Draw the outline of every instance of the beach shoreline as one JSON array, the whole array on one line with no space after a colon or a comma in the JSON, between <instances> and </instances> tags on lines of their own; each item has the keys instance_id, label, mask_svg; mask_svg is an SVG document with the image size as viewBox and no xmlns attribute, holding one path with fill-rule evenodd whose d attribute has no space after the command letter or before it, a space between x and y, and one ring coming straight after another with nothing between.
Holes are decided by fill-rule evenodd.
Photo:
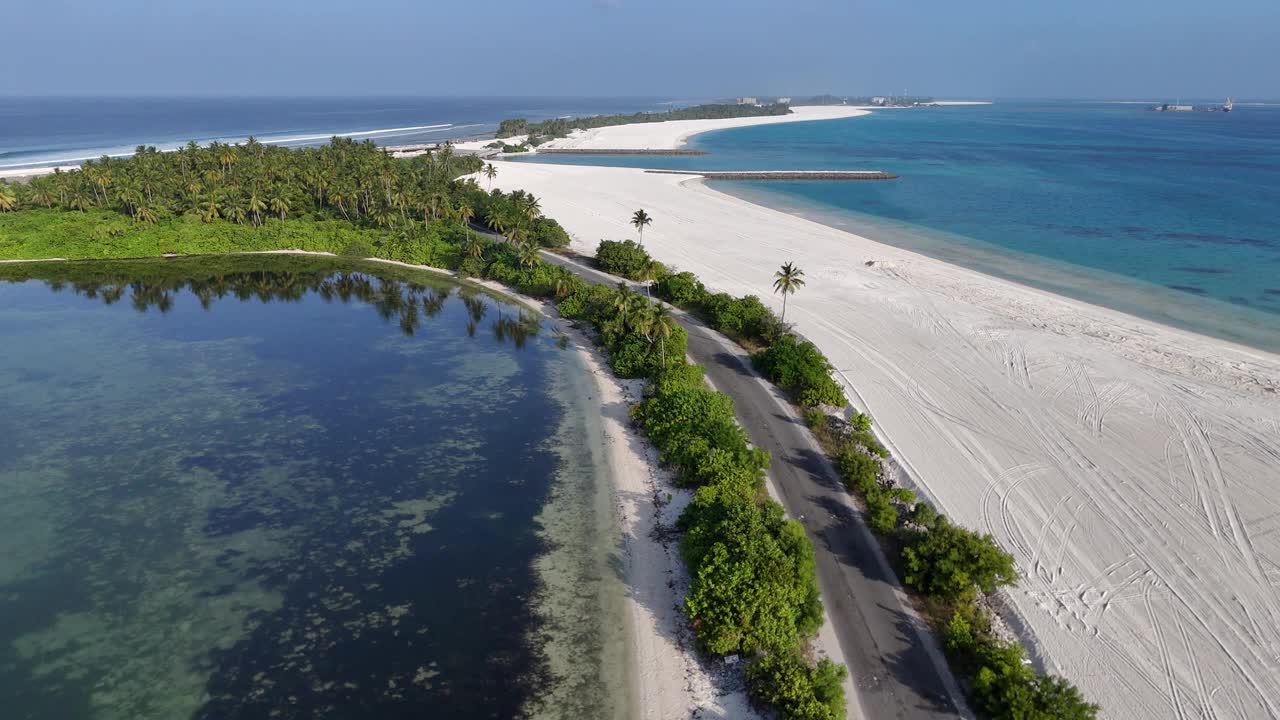
<instances>
[{"instance_id":1,"label":"beach shoreline","mask_svg":"<svg viewBox=\"0 0 1280 720\"><path fill-rule=\"evenodd\" d=\"M531 191L571 234L574 250L590 253L598 240L634 237L627 220L637 206L655 217L644 244L659 261L697 274L713 290L758 295L776 308L771 268L789 259L808 271L808 284L789 306L788 319L831 358L856 407L870 412L883 438L921 491L957 522L992 535L1016 557L1023 580L1006 595L1034 655L1104 705L1104 717L1160 718L1175 712L1217 712L1220 717L1276 717L1280 682L1270 660L1280 649L1280 607L1273 588L1280 573L1280 540L1269 530L1280 509L1270 485L1280 445L1280 356L990 276L720 193L701 182L632 168L502 163L494 187ZM636 147L670 147L690 135L636 125L619 137ZM1159 655L1153 645L1153 616L1177 632L1180 647ZM605 127L588 139L598 147L619 145ZM1221 703L1195 689L1223 687Z\"/></svg>"}]
</instances>

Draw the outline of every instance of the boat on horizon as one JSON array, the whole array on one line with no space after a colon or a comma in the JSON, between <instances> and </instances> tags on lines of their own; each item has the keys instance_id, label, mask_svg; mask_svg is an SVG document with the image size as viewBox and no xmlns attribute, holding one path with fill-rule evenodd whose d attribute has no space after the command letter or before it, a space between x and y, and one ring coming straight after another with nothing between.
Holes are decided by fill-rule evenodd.
<instances>
[{"instance_id":1,"label":"boat on horizon","mask_svg":"<svg viewBox=\"0 0 1280 720\"><path fill-rule=\"evenodd\" d=\"M1220 106L1212 105L1205 106L1183 105L1179 99L1175 104L1164 103L1148 107L1149 110L1160 112L1231 112L1234 107L1232 98L1228 97L1226 103Z\"/></svg>"}]
</instances>

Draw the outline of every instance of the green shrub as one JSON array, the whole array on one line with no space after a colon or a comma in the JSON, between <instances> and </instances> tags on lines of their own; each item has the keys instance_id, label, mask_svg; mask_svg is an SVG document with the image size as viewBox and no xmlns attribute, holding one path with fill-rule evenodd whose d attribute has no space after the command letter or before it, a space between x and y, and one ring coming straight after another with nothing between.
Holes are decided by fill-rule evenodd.
<instances>
[{"instance_id":1,"label":"green shrub","mask_svg":"<svg viewBox=\"0 0 1280 720\"><path fill-rule=\"evenodd\" d=\"M878 491L878 479L881 465L876 460L852 446L844 446L836 453L835 460L836 469L846 488L863 498Z\"/></svg>"},{"instance_id":2,"label":"green shrub","mask_svg":"<svg viewBox=\"0 0 1280 720\"><path fill-rule=\"evenodd\" d=\"M932 505L927 502L920 501L916 503L908 517L909 522L919 528L927 530L933 528L940 516Z\"/></svg>"},{"instance_id":3,"label":"green shrub","mask_svg":"<svg viewBox=\"0 0 1280 720\"><path fill-rule=\"evenodd\" d=\"M662 363L659 346L633 334L627 334L620 340L609 344L609 359L613 370L616 375L623 378L645 378L661 368Z\"/></svg>"},{"instance_id":4,"label":"green shrub","mask_svg":"<svg viewBox=\"0 0 1280 720\"><path fill-rule=\"evenodd\" d=\"M981 535L948 522L944 517L938 517L929 531L910 534L910 539L903 550L905 572L903 580L909 586L929 596L947 600L955 600L972 596L977 589L989 593L999 587L1013 584L1017 577L1012 556L1001 548L990 535Z\"/></svg>"},{"instance_id":5,"label":"green shrub","mask_svg":"<svg viewBox=\"0 0 1280 720\"><path fill-rule=\"evenodd\" d=\"M850 426L845 439L846 443L862 448L871 453L881 458L888 458L889 454L887 449L879 442L869 430L861 430Z\"/></svg>"},{"instance_id":6,"label":"green shrub","mask_svg":"<svg viewBox=\"0 0 1280 720\"><path fill-rule=\"evenodd\" d=\"M728 396L702 386L660 394L639 404L632 413L648 437L661 449L671 444L676 437L684 437L715 424L732 423L735 416L733 401Z\"/></svg>"},{"instance_id":7,"label":"green shrub","mask_svg":"<svg viewBox=\"0 0 1280 720\"><path fill-rule=\"evenodd\" d=\"M748 496L732 493L715 497L722 507L700 509L700 521L690 527L681 546L693 577L684 607L703 647L713 654L747 653L793 649L813 624L817 594L811 545L803 539L803 529L787 530L795 522L781 520L781 509L769 500L758 503ZM794 542L795 533L800 533L801 543Z\"/></svg>"},{"instance_id":8,"label":"green shrub","mask_svg":"<svg viewBox=\"0 0 1280 720\"><path fill-rule=\"evenodd\" d=\"M633 280L647 279L653 268L654 262L647 252L633 241L614 241L602 240L597 248L595 265L605 272Z\"/></svg>"},{"instance_id":9,"label":"green shrub","mask_svg":"<svg viewBox=\"0 0 1280 720\"><path fill-rule=\"evenodd\" d=\"M534 221L531 233L531 239L540 246L550 248L560 248L567 247L570 243L570 236L556 220L549 218L543 217Z\"/></svg>"},{"instance_id":10,"label":"green shrub","mask_svg":"<svg viewBox=\"0 0 1280 720\"><path fill-rule=\"evenodd\" d=\"M704 370L701 366L683 362L673 363L655 374L647 389L650 394L662 395L684 390L696 389L705 387Z\"/></svg>"},{"instance_id":11,"label":"green shrub","mask_svg":"<svg viewBox=\"0 0 1280 720\"><path fill-rule=\"evenodd\" d=\"M971 679L970 693L973 706L985 717L995 720L1095 720L1099 707L1086 701L1080 691L1063 678L1038 674L1024 663L1024 650L1016 643L1002 641L991 632L989 623L976 606L967 602L960 605L944 629L944 647L948 655L960 670Z\"/></svg>"},{"instance_id":12,"label":"green shrub","mask_svg":"<svg viewBox=\"0 0 1280 720\"><path fill-rule=\"evenodd\" d=\"M795 400L803 406L833 405L841 406L847 403L842 389L831 377L832 369L829 362L811 342L799 340L795 335L787 334L782 336L766 349L753 355L753 364L769 379L790 392Z\"/></svg>"},{"instance_id":13,"label":"green shrub","mask_svg":"<svg viewBox=\"0 0 1280 720\"><path fill-rule=\"evenodd\" d=\"M722 293L711 296L707 304L707 310L714 326L723 332L764 344L773 343L782 333L783 327L772 311L753 295L735 298Z\"/></svg>"},{"instance_id":14,"label":"green shrub","mask_svg":"<svg viewBox=\"0 0 1280 720\"><path fill-rule=\"evenodd\" d=\"M580 285L570 294L559 301L558 309L562 316L571 319L593 321L602 310L607 307L613 292L610 288L599 285Z\"/></svg>"},{"instance_id":15,"label":"green shrub","mask_svg":"<svg viewBox=\"0 0 1280 720\"><path fill-rule=\"evenodd\" d=\"M885 493L879 492L867 496L865 500L868 508L869 524L873 532L879 535L885 535L891 533L896 527L899 515L897 509Z\"/></svg>"},{"instance_id":16,"label":"green shrub","mask_svg":"<svg viewBox=\"0 0 1280 720\"><path fill-rule=\"evenodd\" d=\"M778 720L842 720L845 716L845 700L843 686L845 671L843 667L825 658L821 659L815 667L809 665L794 652L779 652L760 657L747 668L747 678L751 696L756 702L768 704L776 709Z\"/></svg>"},{"instance_id":17,"label":"green shrub","mask_svg":"<svg viewBox=\"0 0 1280 720\"><path fill-rule=\"evenodd\" d=\"M654 293L659 297L678 306L689 308L693 308L702 304L708 296L706 288L693 273L687 271L663 276L654 286Z\"/></svg>"}]
</instances>

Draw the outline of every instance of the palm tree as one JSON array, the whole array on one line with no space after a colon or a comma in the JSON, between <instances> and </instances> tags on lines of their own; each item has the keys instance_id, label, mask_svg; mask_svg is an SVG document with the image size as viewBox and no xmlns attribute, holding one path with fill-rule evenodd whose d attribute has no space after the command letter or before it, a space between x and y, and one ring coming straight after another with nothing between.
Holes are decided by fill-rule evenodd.
<instances>
[{"instance_id":1,"label":"palm tree","mask_svg":"<svg viewBox=\"0 0 1280 720\"><path fill-rule=\"evenodd\" d=\"M47 184L43 183L33 183L30 198L31 202L42 207L48 208L53 206L54 200L52 193Z\"/></svg>"},{"instance_id":2,"label":"palm tree","mask_svg":"<svg viewBox=\"0 0 1280 720\"><path fill-rule=\"evenodd\" d=\"M227 206L223 208L222 213L223 217L238 224L243 224L247 214L243 205L238 202L234 201Z\"/></svg>"},{"instance_id":3,"label":"palm tree","mask_svg":"<svg viewBox=\"0 0 1280 720\"><path fill-rule=\"evenodd\" d=\"M256 191L251 194L247 204L247 210L252 219L253 224L257 226L261 224L261 213L267 210L267 205Z\"/></svg>"},{"instance_id":4,"label":"palm tree","mask_svg":"<svg viewBox=\"0 0 1280 720\"><path fill-rule=\"evenodd\" d=\"M613 308L618 312L618 316L623 323L626 323L629 310L635 305L635 302L638 298L635 294L625 283L619 282L617 285L617 290L613 300Z\"/></svg>"},{"instance_id":5,"label":"palm tree","mask_svg":"<svg viewBox=\"0 0 1280 720\"><path fill-rule=\"evenodd\" d=\"M458 205L455 209L455 213L458 220L466 229L469 236L471 232L471 221L475 215L475 211L471 204L464 199Z\"/></svg>"},{"instance_id":6,"label":"palm tree","mask_svg":"<svg viewBox=\"0 0 1280 720\"><path fill-rule=\"evenodd\" d=\"M650 318L650 331L659 338L661 350L662 364L664 370L667 365L665 355L665 339L671 336L676 327L676 322L663 304L656 304Z\"/></svg>"},{"instance_id":7,"label":"palm tree","mask_svg":"<svg viewBox=\"0 0 1280 720\"><path fill-rule=\"evenodd\" d=\"M71 190L70 204L71 208L83 212L93 205L91 197L85 192L83 186L77 185Z\"/></svg>"},{"instance_id":8,"label":"palm tree","mask_svg":"<svg viewBox=\"0 0 1280 720\"><path fill-rule=\"evenodd\" d=\"M220 215L221 211L221 207L217 199L211 197L206 202L201 215L202 219L205 223L210 223L216 220Z\"/></svg>"},{"instance_id":9,"label":"palm tree","mask_svg":"<svg viewBox=\"0 0 1280 720\"><path fill-rule=\"evenodd\" d=\"M18 202L16 192L11 189L7 184L0 184L0 212L8 212L16 209Z\"/></svg>"},{"instance_id":10,"label":"palm tree","mask_svg":"<svg viewBox=\"0 0 1280 720\"><path fill-rule=\"evenodd\" d=\"M520 252L520 264L527 269L533 269L538 263L540 259L539 250L536 245L530 243L523 246Z\"/></svg>"},{"instance_id":11,"label":"palm tree","mask_svg":"<svg viewBox=\"0 0 1280 720\"><path fill-rule=\"evenodd\" d=\"M643 231L645 227L651 225L652 220L645 210L639 209L632 215L631 224L639 231L639 243L642 248L643 245Z\"/></svg>"},{"instance_id":12,"label":"palm tree","mask_svg":"<svg viewBox=\"0 0 1280 720\"><path fill-rule=\"evenodd\" d=\"M491 163L486 163L481 173L488 179L489 189L491 192L493 179L497 176L498 172L497 168Z\"/></svg>"},{"instance_id":13,"label":"palm tree","mask_svg":"<svg viewBox=\"0 0 1280 720\"><path fill-rule=\"evenodd\" d=\"M484 250L484 243L477 237L473 235L469 235L463 246L463 254L468 258L478 261L483 258Z\"/></svg>"},{"instance_id":14,"label":"palm tree","mask_svg":"<svg viewBox=\"0 0 1280 720\"><path fill-rule=\"evenodd\" d=\"M277 214L282 221L285 220L287 214L290 208L288 201L283 195L275 195L270 201L270 207L271 211Z\"/></svg>"},{"instance_id":15,"label":"palm tree","mask_svg":"<svg viewBox=\"0 0 1280 720\"><path fill-rule=\"evenodd\" d=\"M803 279L804 272L798 268L791 262L786 262L775 274L774 288L776 293L781 293L783 297L783 310L780 320L785 322L787 296L794 293L806 283Z\"/></svg>"},{"instance_id":16,"label":"palm tree","mask_svg":"<svg viewBox=\"0 0 1280 720\"><path fill-rule=\"evenodd\" d=\"M525 219L531 223L539 218L541 214L540 203L537 198L529 194L523 194L517 202L517 206L518 210Z\"/></svg>"}]
</instances>

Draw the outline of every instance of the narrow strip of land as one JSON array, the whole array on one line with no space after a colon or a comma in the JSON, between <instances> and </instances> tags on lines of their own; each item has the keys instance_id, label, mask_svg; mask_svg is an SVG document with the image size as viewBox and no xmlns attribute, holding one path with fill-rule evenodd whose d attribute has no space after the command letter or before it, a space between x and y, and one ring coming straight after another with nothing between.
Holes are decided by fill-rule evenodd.
<instances>
[{"instance_id":1,"label":"narrow strip of land","mask_svg":"<svg viewBox=\"0 0 1280 720\"><path fill-rule=\"evenodd\" d=\"M829 621L838 639L856 691L849 699L849 717L876 720L883 718L923 719L956 717L958 691L929 632L910 605L880 549L827 460L790 404L752 369L747 351L674 306L671 311L688 332L688 351L693 360L704 367L715 388L733 398L739 419L755 445L771 452L770 479L789 515L801 521L815 549L819 581ZM591 282L614 284L621 280L559 255L544 252L543 257Z\"/></svg>"}]
</instances>

